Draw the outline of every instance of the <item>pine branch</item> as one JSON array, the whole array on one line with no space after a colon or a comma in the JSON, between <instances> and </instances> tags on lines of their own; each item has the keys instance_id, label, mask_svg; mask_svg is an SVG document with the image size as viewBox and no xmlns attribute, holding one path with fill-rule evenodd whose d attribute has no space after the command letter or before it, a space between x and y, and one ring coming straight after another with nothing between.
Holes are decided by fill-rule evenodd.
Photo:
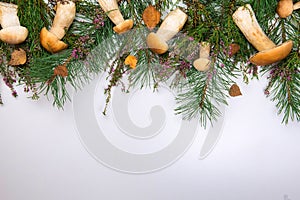
<instances>
[{"instance_id":1,"label":"pine branch","mask_svg":"<svg viewBox=\"0 0 300 200\"><path fill-rule=\"evenodd\" d=\"M278 109L278 114L282 114L283 116L282 122L286 124L291 120L293 121L296 119L298 122L300 119L300 97L299 99L300 91L300 84L299 86L300 74L299 72L300 68L300 61L298 53L294 52L296 53L292 53L280 67L273 68L271 69L269 78L270 80L265 92L267 96L271 96L271 100L275 102Z\"/></svg>"},{"instance_id":2,"label":"pine branch","mask_svg":"<svg viewBox=\"0 0 300 200\"><path fill-rule=\"evenodd\" d=\"M29 35L26 41L19 45L8 45L0 42L0 52L2 59L0 63L0 73L4 77L6 85L12 90L14 96L14 84L24 84L25 90L32 89L34 98L43 93L53 97L54 105L61 107L70 99L69 88L80 89L98 74L108 70L110 82L107 92L109 98L111 88L122 82L122 75L125 73L129 75L129 87L144 87L154 85L154 89L162 83L168 84L179 92L176 99L179 103L176 112L188 119L198 116L202 125L206 126L208 121L213 122L220 113L217 108L219 104L227 104L228 91L235 79L242 75L246 83L251 78L258 77L258 68L262 74L271 72L266 92L271 96L283 118L284 123L295 119L299 121L300 110L299 105L299 53L300 13L297 11L285 19L279 18L276 13L277 0L232 0L217 0L211 1L205 0L199 1L183 0L186 6L179 5L179 1L145 0L118 0L121 12L126 20L130 18L134 20L134 29L125 34L118 35L113 32L114 25L97 1L76 0L76 18L65 36L62 40L69 45L68 49L57 54L49 54L40 44L39 34L42 27L50 28L55 14L54 7L55 1L49 0L46 5L43 0L5 0L19 5L18 14L21 24L29 29ZM293 40L293 50L287 58L277 63L261 68L249 63L248 59L257 51L247 40L232 20L232 15L238 7L247 4L251 4L260 25L268 37L276 44L280 44L288 40ZM179 34L168 42L169 51L162 55L157 55L147 48L145 41L150 31L146 29L142 19L142 15L146 7L153 4L163 15L179 6L189 17L187 22ZM199 57L199 42L207 42L211 44L210 58L212 67L206 72L199 72L193 66L193 61ZM8 65L12 51L19 48L26 50L28 61L21 67L12 67ZM134 55L139 59L135 70L124 67L124 59L129 55ZM231 50L232 45L240 46L240 50L233 54Z\"/></svg>"},{"instance_id":3,"label":"pine branch","mask_svg":"<svg viewBox=\"0 0 300 200\"><path fill-rule=\"evenodd\" d=\"M101 68L90 65L86 66L89 54L91 53L93 48L95 48L99 41L111 34L109 30L110 26L102 27L107 22L108 18L105 16L104 12L99 9L99 5L83 1L77 1L76 5L78 9L76 17L74 21L63 40L69 45L69 49L57 54L50 54L40 47L40 51L45 53L42 55L36 55L32 61L29 73L33 80L32 81L34 84L39 85L39 94L45 92L46 95L51 94L53 97L53 104L60 108L62 108L67 100L70 100L69 89L68 85L72 86L75 90L79 89L93 77L93 73L97 73L103 69ZM64 64L66 66L68 74L66 77L58 76L54 74L54 68ZM54 9L51 7L47 7L47 9Z\"/></svg>"},{"instance_id":4,"label":"pine branch","mask_svg":"<svg viewBox=\"0 0 300 200\"><path fill-rule=\"evenodd\" d=\"M283 115L282 123L287 124L290 120L294 121L295 120L300 121L300 103L299 94L300 90L298 82L299 82L299 76L300 64L299 53L300 45L299 41L300 27L299 23L300 17L300 12L293 12L291 16L285 19L277 18L273 27L270 37L278 44L285 42L287 40L293 40L293 47L292 51L289 56L285 59L281 61L270 66L265 67L261 69L261 73L265 74L269 73L269 82L265 90L265 94L271 97L271 100L275 102L278 110L278 114Z\"/></svg>"}]
</instances>

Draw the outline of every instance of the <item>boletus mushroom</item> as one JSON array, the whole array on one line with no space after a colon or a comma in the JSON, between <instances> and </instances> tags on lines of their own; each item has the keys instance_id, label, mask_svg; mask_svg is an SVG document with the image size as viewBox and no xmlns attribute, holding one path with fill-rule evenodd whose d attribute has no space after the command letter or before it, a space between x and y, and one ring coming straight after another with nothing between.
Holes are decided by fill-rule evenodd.
<instances>
[{"instance_id":1,"label":"boletus mushroom","mask_svg":"<svg viewBox=\"0 0 300 200\"><path fill-rule=\"evenodd\" d=\"M163 21L161 25L156 33L152 32L148 35L146 39L148 47L154 52L158 54L162 54L166 52L167 51L169 47L168 46L167 41L174 37L182 28L184 25L187 19L187 15L182 11L178 8L170 12Z\"/></svg>"},{"instance_id":2,"label":"boletus mushroom","mask_svg":"<svg viewBox=\"0 0 300 200\"><path fill-rule=\"evenodd\" d=\"M250 58L250 62L256 65L262 66L271 64L279 61L287 57L291 50L292 50L293 42L289 40L280 45L274 44L265 34L259 25L252 9L251 5L247 4L245 6L241 6L235 11L233 15L233 19L236 24L248 40L259 52L254 55Z\"/></svg>"},{"instance_id":3,"label":"boletus mushroom","mask_svg":"<svg viewBox=\"0 0 300 200\"><path fill-rule=\"evenodd\" d=\"M199 71L206 71L210 68L211 60L209 59L210 51L210 43L206 42L201 42L200 46L199 55L199 59L198 59L193 62L193 66Z\"/></svg>"},{"instance_id":4,"label":"boletus mushroom","mask_svg":"<svg viewBox=\"0 0 300 200\"><path fill-rule=\"evenodd\" d=\"M300 7L300 2L298 2L294 4L293 5L293 0L280 0L277 5L277 7L276 11L278 15L282 18L285 18L291 15L293 11L299 9Z\"/></svg>"},{"instance_id":5,"label":"boletus mushroom","mask_svg":"<svg viewBox=\"0 0 300 200\"><path fill-rule=\"evenodd\" d=\"M20 25L19 19L17 15L18 6L14 4L0 2L0 23L2 28L0 31L0 40L1 40L6 43L11 44L19 44L25 41L28 35L28 32L27 28Z\"/></svg>"},{"instance_id":6,"label":"boletus mushroom","mask_svg":"<svg viewBox=\"0 0 300 200\"><path fill-rule=\"evenodd\" d=\"M40 40L42 45L47 51L52 53L56 53L67 48L69 46L61 40L64 36L72 23L75 17L76 11L75 3L73 1L69 0L67 1L61 2L57 2L56 13L51 29L48 31L45 27L41 30L40 35Z\"/></svg>"},{"instance_id":7,"label":"boletus mushroom","mask_svg":"<svg viewBox=\"0 0 300 200\"><path fill-rule=\"evenodd\" d=\"M99 3L102 9L106 12L108 16L115 25L113 28L114 31L119 34L124 33L131 29L133 26L133 20L131 19L124 20L124 19L119 9L119 7L116 0L98 0Z\"/></svg>"}]
</instances>

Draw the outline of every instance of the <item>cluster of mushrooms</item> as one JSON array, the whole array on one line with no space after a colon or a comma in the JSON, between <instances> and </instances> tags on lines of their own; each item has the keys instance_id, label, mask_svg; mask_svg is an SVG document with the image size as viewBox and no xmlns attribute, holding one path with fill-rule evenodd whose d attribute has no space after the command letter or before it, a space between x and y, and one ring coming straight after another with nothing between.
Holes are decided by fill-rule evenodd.
<instances>
[{"instance_id":1,"label":"cluster of mushrooms","mask_svg":"<svg viewBox=\"0 0 300 200\"><path fill-rule=\"evenodd\" d=\"M271 64L279 61L285 58L292 50L293 42L289 40L280 45L274 44L265 34L261 28L250 5L247 4L238 8L232 16L234 21L246 38L259 52L250 58L250 62L256 65L262 66ZM52 26L49 31L45 26L40 33L40 41L42 46L50 53L56 53L67 48L69 46L61 40L64 36L75 18L76 10L75 3L71 0L67 0L62 2L58 0L56 8L56 14ZM168 46L167 42L177 34L183 27L188 17L181 9L177 8L167 15L156 33L152 32L147 36L146 41L149 48L154 52L158 54L162 54L168 51ZM28 35L28 31L26 27L21 26L17 14L17 5L9 3L4 3L0 2L0 23L2 28L0 31L0 40L9 44L19 44L25 41ZM113 29L116 33L121 34L133 28L133 19L124 20L119 8L116 0L98 0L101 7L107 14L110 19L115 25ZM210 56L210 44L204 41L200 43L199 59L195 60L193 64L196 69L200 71L207 71L211 65ZM293 4L293 0L279 0L276 11L281 18L289 17L293 11L300 8L300 2Z\"/></svg>"}]
</instances>

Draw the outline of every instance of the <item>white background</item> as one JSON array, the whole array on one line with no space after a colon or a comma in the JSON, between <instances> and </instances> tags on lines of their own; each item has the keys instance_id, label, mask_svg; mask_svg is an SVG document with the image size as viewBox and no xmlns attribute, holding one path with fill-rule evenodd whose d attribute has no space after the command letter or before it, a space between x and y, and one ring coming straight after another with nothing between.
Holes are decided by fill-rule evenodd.
<instances>
[{"instance_id":1,"label":"white background","mask_svg":"<svg viewBox=\"0 0 300 200\"><path fill-rule=\"evenodd\" d=\"M149 200L197 200L201 199L210 200L296 200L300 199L299 187L300 183L300 124L295 122L286 126L281 124L281 116L277 116L274 104L265 97L263 91L267 81L263 79L259 81L253 81L248 85L239 82L243 96L231 99L227 108L224 127L222 136L215 148L209 156L203 160L198 159L201 147L206 135L207 131L199 130L197 137L189 150L174 164L169 167L154 173L139 175L120 173L104 166L95 160L86 150L81 143L76 130L73 116L72 103L67 103L64 110L56 110L46 98L42 98L38 101L32 101L20 92L17 99L12 98L8 89L1 84L0 89L5 105L0 107L0 200L7 200Z\"/></svg>"}]
</instances>

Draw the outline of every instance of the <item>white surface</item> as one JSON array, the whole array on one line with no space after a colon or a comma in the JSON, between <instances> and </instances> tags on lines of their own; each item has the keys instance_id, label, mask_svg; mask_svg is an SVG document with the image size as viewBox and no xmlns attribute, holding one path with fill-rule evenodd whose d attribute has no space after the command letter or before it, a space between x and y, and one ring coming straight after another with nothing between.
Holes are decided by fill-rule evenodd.
<instances>
[{"instance_id":1,"label":"white surface","mask_svg":"<svg viewBox=\"0 0 300 200\"><path fill-rule=\"evenodd\" d=\"M53 108L50 102L43 98L37 102L28 99L22 94L16 99L10 97L10 91L2 85L0 89L5 105L0 108L0 200L7 200L130 200L197 200L201 199L210 200L296 200L300 199L299 187L300 183L300 127L299 123L291 123L287 126L281 124L281 117L277 116L274 104L264 97L263 90L266 82L262 79L260 82L254 81L247 85L240 83L243 96L231 99L227 108L223 134L215 148L210 155L203 160L198 159L201 147L205 137L206 131L200 130L194 142L188 151L179 160L169 167L154 173L139 175L126 174L112 170L100 164L88 153L81 143L75 128L71 103L66 104L64 111Z\"/></svg>"}]
</instances>

